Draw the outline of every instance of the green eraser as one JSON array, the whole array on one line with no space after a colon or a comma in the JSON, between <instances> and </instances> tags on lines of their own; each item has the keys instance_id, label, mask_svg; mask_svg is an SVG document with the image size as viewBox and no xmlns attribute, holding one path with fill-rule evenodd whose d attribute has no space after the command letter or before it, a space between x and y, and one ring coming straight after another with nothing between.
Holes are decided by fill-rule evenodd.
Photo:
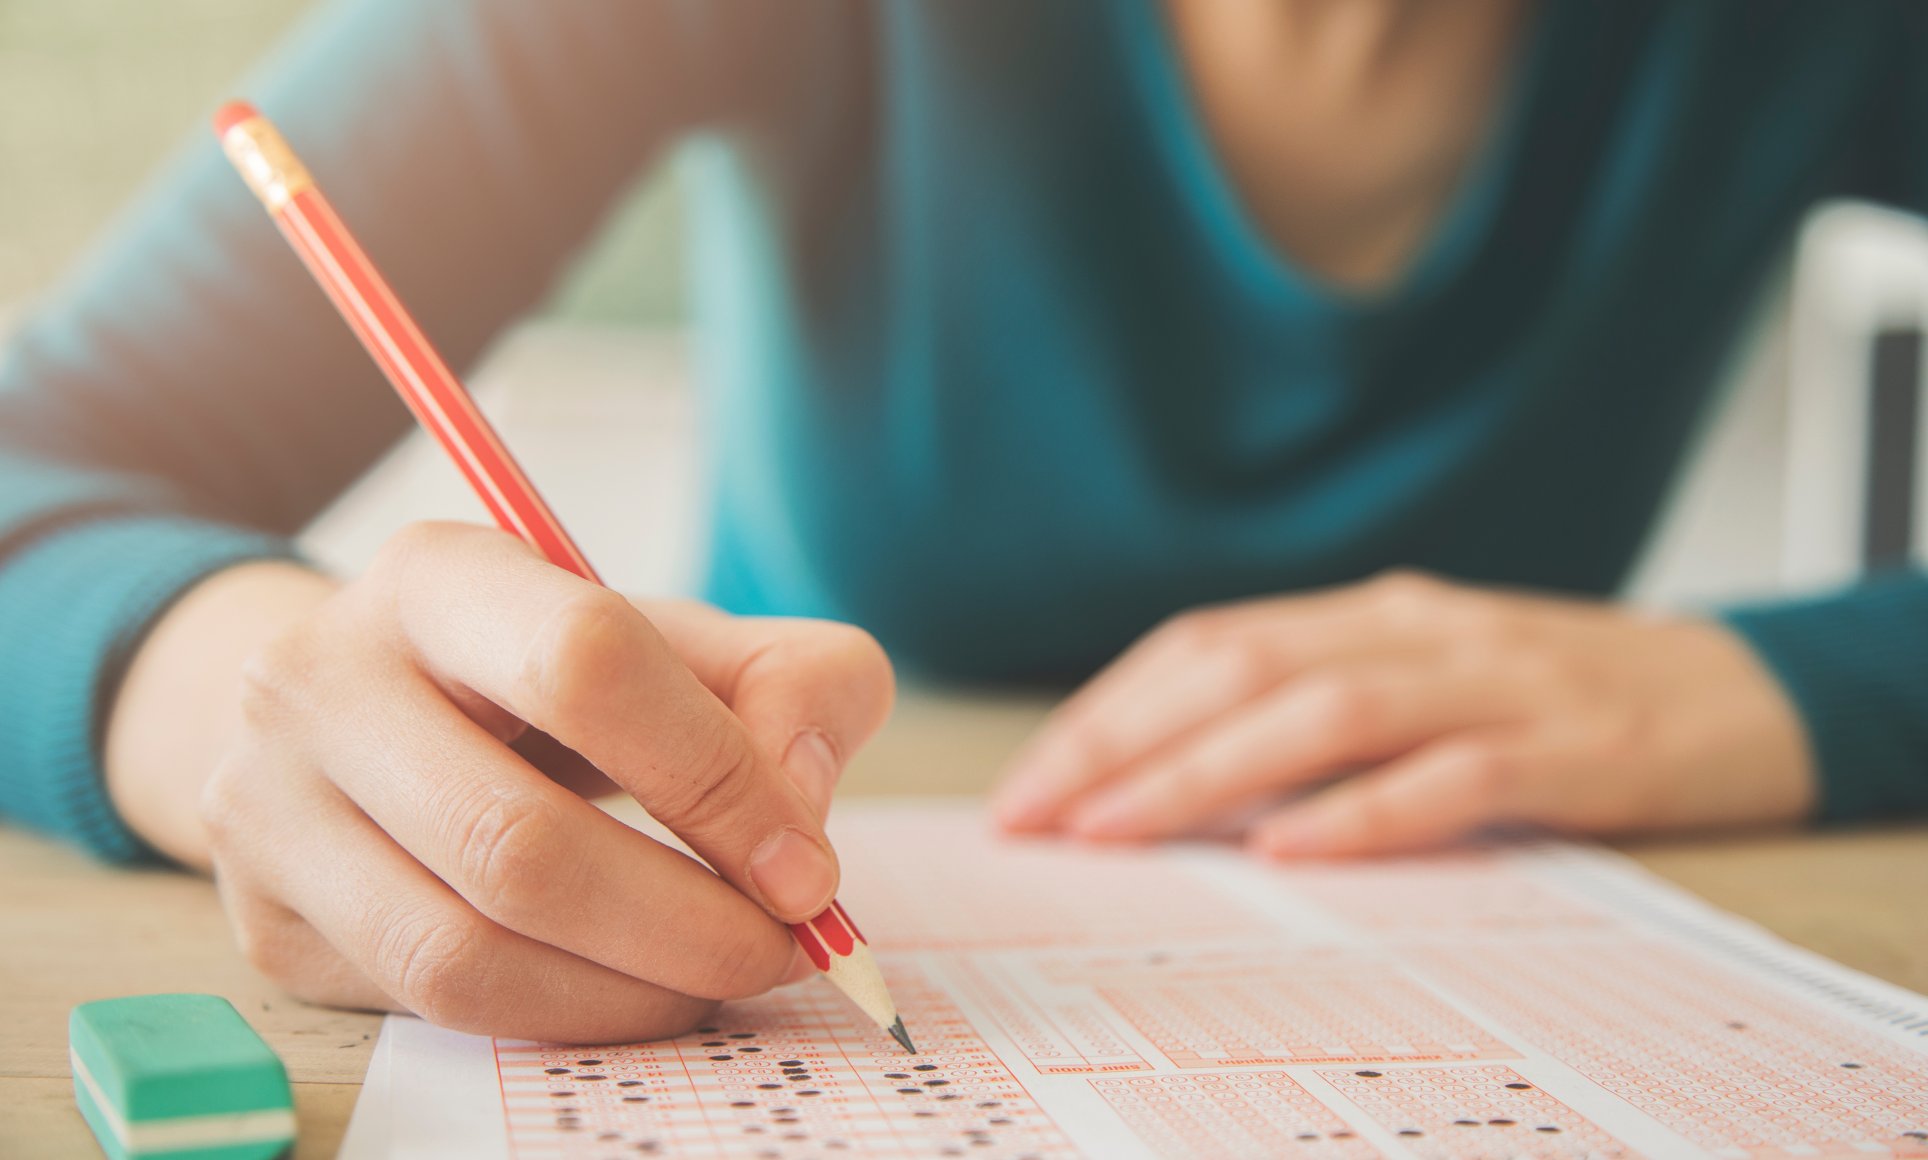
<instances>
[{"instance_id":1,"label":"green eraser","mask_svg":"<svg viewBox=\"0 0 1928 1160\"><path fill-rule=\"evenodd\" d=\"M167 1160L267 1160L286 1150L296 1136L291 1092L282 1062L227 1000L213 995L165 994L127 997L81 1004L70 1015L70 1054L77 1104L109 1158L163 1157Z\"/></svg>"}]
</instances>

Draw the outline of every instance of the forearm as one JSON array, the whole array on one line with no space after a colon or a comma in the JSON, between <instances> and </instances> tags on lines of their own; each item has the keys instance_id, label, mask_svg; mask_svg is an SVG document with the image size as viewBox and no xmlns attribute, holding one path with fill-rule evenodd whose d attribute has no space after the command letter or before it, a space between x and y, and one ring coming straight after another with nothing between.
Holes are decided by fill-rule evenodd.
<instances>
[{"instance_id":1,"label":"forearm","mask_svg":"<svg viewBox=\"0 0 1928 1160\"><path fill-rule=\"evenodd\" d=\"M209 865L208 844L197 806L203 785L239 728L240 683L247 658L324 602L337 586L327 578L289 562L267 561L239 565L212 575L184 594L153 626L134 655L109 706L104 724L103 757L108 794L124 821L148 844L178 862L204 871Z\"/></svg>"}]
</instances>

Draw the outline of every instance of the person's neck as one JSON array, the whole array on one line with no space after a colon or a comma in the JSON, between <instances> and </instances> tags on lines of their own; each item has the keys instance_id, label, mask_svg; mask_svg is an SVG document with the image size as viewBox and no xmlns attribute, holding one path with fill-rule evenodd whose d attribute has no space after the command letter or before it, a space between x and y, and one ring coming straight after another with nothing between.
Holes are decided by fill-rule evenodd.
<instances>
[{"instance_id":1,"label":"person's neck","mask_svg":"<svg viewBox=\"0 0 1928 1160\"><path fill-rule=\"evenodd\" d=\"M1257 224L1293 260L1341 284L1359 288L1383 285L1398 275L1436 223L1467 157L1483 137L1525 0L1166 0L1173 30L1201 114L1223 165Z\"/></svg>"},{"instance_id":2,"label":"person's neck","mask_svg":"<svg viewBox=\"0 0 1928 1160\"><path fill-rule=\"evenodd\" d=\"M1171 0L1175 8L1204 3L1222 6L1214 19L1236 22L1240 38L1291 66L1311 81L1307 88L1343 94L1390 72L1398 72L1407 54L1425 50L1431 31L1468 14L1454 4L1430 3L1425 0L1277 0L1224 4L1224 0Z\"/></svg>"}]
</instances>

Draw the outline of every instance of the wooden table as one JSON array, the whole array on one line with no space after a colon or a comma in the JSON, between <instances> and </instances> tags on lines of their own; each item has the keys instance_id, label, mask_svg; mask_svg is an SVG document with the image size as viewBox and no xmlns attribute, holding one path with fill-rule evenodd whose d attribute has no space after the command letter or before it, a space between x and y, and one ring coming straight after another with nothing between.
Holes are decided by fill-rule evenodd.
<instances>
[{"instance_id":1,"label":"wooden table","mask_svg":"<svg viewBox=\"0 0 1928 1160\"><path fill-rule=\"evenodd\" d=\"M161 870L113 870L29 834L0 830L0 1128L0 1156L16 1159L93 1155L89 1133L74 1107L65 1050L67 1011L78 1002L131 993L198 990L227 996L282 1055L293 1078L301 1129L297 1158L333 1157L344 1130L379 1027L379 1016L319 1009L286 997L252 971L234 949L212 888L202 880ZM1870 974L1928 992L1928 826L1820 834L1748 836L1639 844L1624 847L1650 869L1786 937ZM1044 709L1035 701L920 696L907 698L883 736L853 764L841 793L978 793Z\"/></svg>"}]
</instances>

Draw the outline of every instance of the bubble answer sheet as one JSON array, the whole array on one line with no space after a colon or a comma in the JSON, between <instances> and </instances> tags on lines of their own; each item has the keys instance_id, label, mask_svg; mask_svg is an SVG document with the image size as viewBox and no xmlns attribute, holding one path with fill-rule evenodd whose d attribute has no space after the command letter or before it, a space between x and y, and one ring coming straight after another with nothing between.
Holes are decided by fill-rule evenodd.
<instances>
[{"instance_id":1,"label":"bubble answer sheet","mask_svg":"<svg viewBox=\"0 0 1928 1160\"><path fill-rule=\"evenodd\" d=\"M871 942L921 1054L907 1055L820 978L722 1008L708 1023L675 1041L587 1048L470 1037L397 1016L387 1020L341 1156L362 1157L1134 1157L1717 1158L1928 1157L1928 1000L1793 947L1662 882L1612 852L1550 840L1382 862L1266 867L1226 847L1192 846L1110 851L996 838L976 805L929 801L841 803L830 827L845 868L840 896Z\"/></svg>"}]
</instances>

